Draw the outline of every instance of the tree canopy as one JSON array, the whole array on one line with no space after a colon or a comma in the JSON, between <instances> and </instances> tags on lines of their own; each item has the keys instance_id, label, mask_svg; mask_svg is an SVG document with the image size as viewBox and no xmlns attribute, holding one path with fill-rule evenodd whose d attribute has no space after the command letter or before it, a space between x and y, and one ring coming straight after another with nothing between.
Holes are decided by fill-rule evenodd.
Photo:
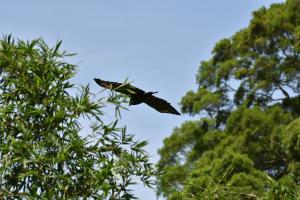
<instances>
[{"instance_id":1,"label":"tree canopy","mask_svg":"<svg viewBox=\"0 0 300 200\"><path fill-rule=\"evenodd\" d=\"M103 121L104 116L102 109L107 105L105 99L97 97L90 92L89 86L76 86L69 81L76 73L76 66L66 62L66 57L72 55L60 50L61 40L53 47L48 47L42 39L27 41L20 40L16 41L10 36L6 36L0 42L0 67L1 71L0 84L0 199L120 199L132 199L134 195L130 187L138 178L147 186L152 186L152 178L155 172L144 149L147 141L136 141L132 135L128 135L125 128L118 127L117 123L118 119L113 119L110 124ZM115 103L117 112L122 102L127 100L113 93L109 101ZM79 120L84 117L90 120L90 127L83 127Z\"/></svg>"},{"instance_id":2,"label":"tree canopy","mask_svg":"<svg viewBox=\"0 0 300 200\"><path fill-rule=\"evenodd\" d=\"M235 33L232 37L223 39L216 44L212 51L212 57L208 60L201 62L196 78L198 86L197 91L188 91L181 101L182 112L195 116L200 116L200 120L187 121L178 128L175 128L171 136L165 139L163 147L159 150L160 158L157 166L163 173L158 178L158 193L170 199L296 199L300 194L300 88L300 0L288 0L284 3L276 3L267 8L263 7L253 13L253 17L248 26Z\"/></svg>"}]
</instances>

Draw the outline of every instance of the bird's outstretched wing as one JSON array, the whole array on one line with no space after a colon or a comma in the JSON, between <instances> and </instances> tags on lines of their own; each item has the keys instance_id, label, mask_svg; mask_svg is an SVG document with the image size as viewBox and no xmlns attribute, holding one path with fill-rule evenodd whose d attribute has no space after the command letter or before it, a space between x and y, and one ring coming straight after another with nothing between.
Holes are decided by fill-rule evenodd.
<instances>
[{"instance_id":1,"label":"bird's outstretched wing","mask_svg":"<svg viewBox=\"0 0 300 200\"><path fill-rule=\"evenodd\" d=\"M106 81L100 79L96 79L95 77L94 81L102 87L112 90L113 90L120 93L130 96L134 94L145 94L145 91L142 90L131 85L127 83L121 83Z\"/></svg>"},{"instance_id":2,"label":"bird's outstretched wing","mask_svg":"<svg viewBox=\"0 0 300 200\"><path fill-rule=\"evenodd\" d=\"M172 105L163 99L161 99L152 95L147 95L143 100L144 104L145 103L156 110L162 113L168 113L177 115L181 115L175 108L171 106Z\"/></svg>"}]
</instances>

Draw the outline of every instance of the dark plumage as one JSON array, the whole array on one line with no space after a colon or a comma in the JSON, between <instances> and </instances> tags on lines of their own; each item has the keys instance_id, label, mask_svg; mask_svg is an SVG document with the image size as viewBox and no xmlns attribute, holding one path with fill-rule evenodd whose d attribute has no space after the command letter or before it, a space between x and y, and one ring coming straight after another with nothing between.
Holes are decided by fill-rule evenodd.
<instances>
[{"instance_id":1,"label":"dark plumage","mask_svg":"<svg viewBox=\"0 0 300 200\"><path fill-rule=\"evenodd\" d=\"M101 86L108 89L124 94L130 97L130 100L129 105L136 105L141 103L145 103L156 110L162 113L168 113L177 115L181 115L180 114L175 108L171 106L171 104L164 100L157 97L153 96L153 94L158 92L146 92L129 84L125 84L114 82L106 81L99 79L94 78L95 82Z\"/></svg>"}]
</instances>

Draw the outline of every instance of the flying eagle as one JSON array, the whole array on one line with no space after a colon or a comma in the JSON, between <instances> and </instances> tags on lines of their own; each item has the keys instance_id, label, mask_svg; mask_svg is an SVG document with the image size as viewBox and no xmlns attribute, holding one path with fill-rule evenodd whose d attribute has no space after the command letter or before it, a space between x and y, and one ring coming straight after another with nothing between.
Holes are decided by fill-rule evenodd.
<instances>
[{"instance_id":1,"label":"flying eagle","mask_svg":"<svg viewBox=\"0 0 300 200\"><path fill-rule=\"evenodd\" d=\"M136 105L141 103L145 103L156 110L162 113L168 113L177 115L181 115L180 114L175 108L171 106L171 104L164 100L154 96L152 95L158 92L146 92L129 84L125 84L121 83L106 81L99 79L94 78L95 82L101 86L108 89L124 94L130 97L130 100L129 105Z\"/></svg>"}]
</instances>

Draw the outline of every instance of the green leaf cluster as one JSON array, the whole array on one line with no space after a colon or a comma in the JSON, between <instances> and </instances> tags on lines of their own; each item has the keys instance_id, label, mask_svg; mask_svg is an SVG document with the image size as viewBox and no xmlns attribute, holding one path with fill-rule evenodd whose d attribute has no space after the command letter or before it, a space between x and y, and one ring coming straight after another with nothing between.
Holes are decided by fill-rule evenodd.
<instances>
[{"instance_id":1,"label":"green leaf cluster","mask_svg":"<svg viewBox=\"0 0 300 200\"><path fill-rule=\"evenodd\" d=\"M171 136L165 139L163 147L159 151L160 159L157 165L162 174L158 178L158 194L171 200L186 199L279 199L300 199L300 71L299 29L300 25L300 0L288 0L284 3L276 3L267 8L261 8L253 13L249 26L235 33L232 37L223 39L216 44L212 52L212 58L201 63L196 77L198 86L197 91L188 91L181 102L183 112L195 116L207 116L198 120L184 122L179 128L175 128Z\"/></svg>"},{"instance_id":2,"label":"green leaf cluster","mask_svg":"<svg viewBox=\"0 0 300 200\"><path fill-rule=\"evenodd\" d=\"M152 187L152 178L155 174L154 169L144 148L147 143L146 141L136 141L133 136L126 133L126 129L118 127L117 118L108 124L103 121L104 115L102 110L107 104L103 98L99 99L90 92L89 86L77 87L69 81L75 75L77 66L68 63L65 58L74 54L59 51L61 44L61 40L53 47L47 46L43 40L39 39L31 41L15 40L9 35L4 37L0 42L0 67L1 71L0 82L0 198L9 199L131 199L135 197L129 187L139 179L146 185ZM120 104L127 99L114 95L111 102L116 104L116 110L120 110ZM82 117L88 118L91 123L90 128L84 127L79 123Z\"/></svg>"}]
</instances>

